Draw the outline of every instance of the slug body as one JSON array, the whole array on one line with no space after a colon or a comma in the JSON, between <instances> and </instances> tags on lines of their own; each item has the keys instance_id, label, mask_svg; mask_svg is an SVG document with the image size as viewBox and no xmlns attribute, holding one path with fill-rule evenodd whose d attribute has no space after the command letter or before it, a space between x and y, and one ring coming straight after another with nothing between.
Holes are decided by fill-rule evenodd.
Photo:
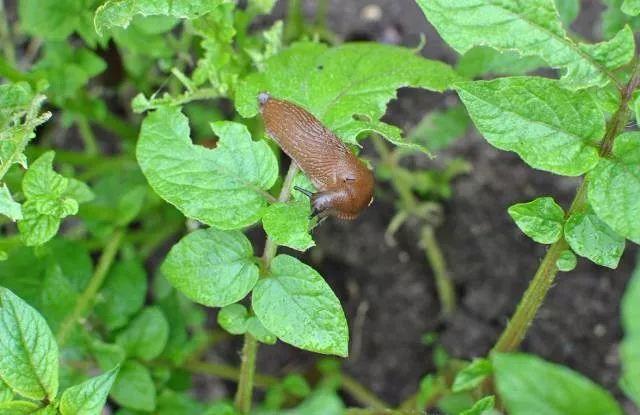
<instances>
[{"instance_id":1,"label":"slug body","mask_svg":"<svg viewBox=\"0 0 640 415\"><path fill-rule=\"evenodd\" d=\"M374 178L370 170L348 149L346 145L309 112L297 105L287 101L275 99L266 93L260 93L258 98L267 134L278 143L281 148L300 168L311 180L318 191L311 196L312 206L315 212L323 216L332 214L342 219L354 219L373 201Z\"/></svg>"}]
</instances>

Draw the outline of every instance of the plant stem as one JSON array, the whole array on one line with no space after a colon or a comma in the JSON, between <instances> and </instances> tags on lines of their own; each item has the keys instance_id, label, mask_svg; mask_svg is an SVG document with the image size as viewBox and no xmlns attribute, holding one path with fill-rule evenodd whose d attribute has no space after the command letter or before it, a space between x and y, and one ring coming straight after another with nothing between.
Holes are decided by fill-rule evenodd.
<instances>
[{"instance_id":1,"label":"plant stem","mask_svg":"<svg viewBox=\"0 0 640 415\"><path fill-rule=\"evenodd\" d=\"M15 52L14 48L11 34L4 4L4 0L0 0L0 40L2 44L2 49L5 57L11 64L15 63Z\"/></svg>"},{"instance_id":2,"label":"plant stem","mask_svg":"<svg viewBox=\"0 0 640 415\"><path fill-rule=\"evenodd\" d=\"M77 124L80 135L83 141L85 153L90 156L98 155L99 151L96 138L86 117L80 116L77 121Z\"/></svg>"},{"instance_id":3,"label":"plant stem","mask_svg":"<svg viewBox=\"0 0 640 415\"><path fill-rule=\"evenodd\" d=\"M196 361L198 362L187 362L182 368L193 373L215 376L226 380L235 381L239 381L241 374L238 368L228 365L214 363L202 362ZM279 382L279 378L254 373L253 381L256 387L266 388Z\"/></svg>"},{"instance_id":4,"label":"plant stem","mask_svg":"<svg viewBox=\"0 0 640 415\"><path fill-rule=\"evenodd\" d=\"M238 388L236 393L234 402L237 409L244 414L248 414L251 408L256 356L258 345L257 340L247 332L244 337L244 345L242 349L240 375L238 381ZM277 202L285 202L289 199L294 178L298 171L296 163L292 161L285 177ZM267 237L262 258L262 268L263 274L267 272L270 266L272 260L276 255L278 245L271 238Z\"/></svg>"},{"instance_id":5,"label":"plant stem","mask_svg":"<svg viewBox=\"0 0 640 415\"><path fill-rule=\"evenodd\" d=\"M65 344L69 335L77 322L85 315L102 285L118 251L124 232L119 229L114 231L106 245L99 259L94 272L86 288L77 300L73 311L64 319L59 328L56 336L58 344L61 348Z\"/></svg>"},{"instance_id":6,"label":"plant stem","mask_svg":"<svg viewBox=\"0 0 640 415\"><path fill-rule=\"evenodd\" d=\"M443 316L447 316L452 314L456 306L456 300L454 288L447 270L445 260L436 238L434 229L428 225L422 227L421 244L426 254L428 260L434 273L436 287L441 304Z\"/></svg>"},{"instance_id":7,"label":"plant stem","mask_svg":"<svg viewBox=\"0 0 640 415\"><path fill-rule=\"evenodd\" d=\"M491 351L501 353L514 351L519 347L554 281L558 271L556 263L561 253L568 248L566 241L563 238L551 245L517 307L516 311L494 347ZM640 65L636 64L631 80L621 92L621 101L618 109L608 123L605 135L600 146L600 155L606 158L610 153L616 136L623 131L629 117L628 105L636 88L640 82ZM568 218L572 213L584 209L587 203L588 184L586 177L577 190L576 195L567 214Z\"/></svg>"},{"instance_id":8,"label":"plant stem","mask_svg":"<svg viewBox=\"0 0 640 415\"><path fill-rule=\"evenodd\" d=\"M390 405L383 401L370 391L351 377L345 374L341 374L341 383L342 389L360 403L372 409L379 410L386 410Z\"/></svg>"}]
</instances>

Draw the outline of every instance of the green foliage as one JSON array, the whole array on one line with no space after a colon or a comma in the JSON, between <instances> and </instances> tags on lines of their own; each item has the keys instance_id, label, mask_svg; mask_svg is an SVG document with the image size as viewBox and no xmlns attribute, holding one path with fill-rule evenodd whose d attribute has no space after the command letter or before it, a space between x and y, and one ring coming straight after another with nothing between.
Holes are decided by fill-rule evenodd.
<instances>
[{"instance_id":1,"label":"green foliage","mask_svg":"<svg viewBox=\"0 0 640 415\"><path fill-rule=\"evenodd\" d=\"M118 373L118 368L115 368L110 371L65 390L61 397L59 410L62 415L100 415L104 406L108 394Z\"/></svg>"},{"instance_id":2,"label":"green foliage","mask_svg":"<svg viewBox=\"0 0 640 415\"><path fill-rule=\"evenodd\" d=\"M553 243L560 239L562 233L565 213L563 209L550 197L540 197L530 202L513 205L507 210L509 214L524 233L538 243L547 244Z\"/></svg>"},{"instance_id":3,"label":"green foliage","mask_svg":"<svg viewBox=\"0 0 640 415\"><path fill-rule=\"evenodd\" d=\"M573 213L567 220L564 231L566 240L569 244L574 252L589 259L598 264L612 268L616 268L625 246L625 239L609 228L590 208L586 211Z\"/></svg>"},{"instance_id":4,"label":"green foliage","mask_svg":"<svg viewBox=\"0 0 640 415\"><path fill-rule=\"evenodd\" d=\"M560 255L557 261L556 260L556 265L560 271L567 272L571 271L576 268L577 262L577 258L575 254L570 250L564 250Z\"/></svg>"},{"instance_id":5,"label":"green foliage","mask_svg":"<svg viewBox=\"0 0 640 415\"><path fill-rule=\"evenodd\" d=\"M622 376L620 382L621 387L629 397L634 401L637 406L640 406L640 378L637 373L640 373L640 308L637 307L640 302L640 267L636 266L636 269L631 278L628 284L622 301L621 312L621 319L625 335L620 347L620 356L622 368Z\"/></svg>"},{"instance_id":6,"label":"green foliage","mask_svg":"<svg viewBox=\"0 0 640 415\"><path fill-rule=\"evenodd\" d=\"M562 415L570 413L575 415L622 414L621 409L610 394L586 378L565 367L546 362L535 356L522 354L495 354L492 358L496 385L504 406L510 414L517 415L539 414Z\"/></svg>"},{"instance_id":7,"label":"green foliage","mask_svg":"<svg viewBox=\"0 0 640 415\"><path fill-rule=\"evenodd\" d=\"M477 401L471 408L460 413L460 415L483 415L488 413L492 413L492 409L494 408L495 404L495 396L487 396Z\"/></svg>"},{"instance_id":8,"label":"green foliage","mask_svg":"<svg viewBox=\"0 0 640 415\"><path fill-rule=\"evenodd\" d=\"M313 240L309 233L311 221L310 218L310 205L306 200L301 202L285 203L275 203L269 206L264 213L263 219L263 225L266 232L276 243L298 250L304 251L315 245Z\"/></svg>"},{"instance_id":9,"label":"green foliage","mask_svg":"<svg viewBox=\"0 0 640 415\"><path fill-rule=\"evenodd\" d=\"M333 354L346 357L348 353L348 328L344 313L338 300L324 280L315 270L292 257L285 255L278 255L272 262L269 276L258 281L252 296L252 305L257 317L265 327L283 341L303 349L328 354Z\"/></svg>"},{"instance_id":10,"label":"green foliage","mask_svg":"<svg viewBox=\"0 0 640 415\"><path fill-rule=\"evenodd\" d=\"M558 81L536 77L513 77L486 81L457 83L456 88L477 128L492 145L500 149L515 152L532 167L564 175L575 176L583 174L593 168L599 162L597 143L603 136L605 131L605 121L600 109L587 91L573 92L563 88Z\"/></svg>"},{"instance_id":11,"label":"green foliage","mask_svg":"<svg viewBox=\"0 0 640 415\"><path fill-rule=\"evenodd\" d=\"M492 368L490 360L480 358L482 359L476 359L458 373L454 380L451 388L453 393L461 392L473 389L483 382L486 378L492 374Z\"/></svg>"},{"instance_id":12,"label":"green foliage","mask_svg":"<svg viewBox=\"0 0 640 415\"><path fill-rule=\"evenodd\" d=\"M488 46L502 51L514 50L524 56L538 56L546 61L552 67L564 69L563 84L574 89L592 86L603 86L612 80L613 76L610 71L628 63L633 56L635 46L632 31L628 28L623 29L610 41L591 45L574 41L568 35L562 25L553 0L532 0L523 4L516 0L499 1L465 0L454 3L438 0L434 1L417 0L427 18L436 28L447 43L460 53L464 53L474 46Z\"/></svg>"}]
</instances>

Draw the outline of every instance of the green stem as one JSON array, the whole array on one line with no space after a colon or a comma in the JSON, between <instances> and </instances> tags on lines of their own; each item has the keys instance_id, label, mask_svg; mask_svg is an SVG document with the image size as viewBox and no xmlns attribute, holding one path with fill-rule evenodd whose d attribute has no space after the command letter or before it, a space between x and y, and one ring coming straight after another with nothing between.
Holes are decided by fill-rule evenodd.
<instances>
[{"instance_id":1,"label":"green stem","mask_svg":"<svg viewBox=\"0 0 640 415\"><path fill-rule=\"evenodd\" d=\"M566 241L562 238L550 247L543 259L530 284L517 307L515 312L492 351L501 353L514 351L519 347L554 281L558 271L556 263L562 252L568 248ZM628 105L640 81L640 65L636 65L631 79L621 92L621 100L619 108L608 123L606 132L600 147L600 153L604 158L610 154L615 139L619 133L623 131L629 117ZM567 214L567 218L573 213L584 209L587 203L588 184L585 177L577 190L576 195Z\"/></svg>"},{"instance_id":2,"label":"green stem","mask_svg":"<svg viewBox=\"0 0 640 415\"><path fill-rule=\"evenodd\" d=\"M2 49L5 57L11 64L15 63L15 52L12 39L11 32L9 26L5 8L3 0L0 0L0 41L2 44Z\"/></svg>"},{"instance_id":3,"label":"green stem","mask_svg":"<svg viewBox=\"0 0 640 415\"><path fill-rule=\"evenodd\" d=\"M355 400L369 408L377 410L385 410L391 406L383 401L370 391L350 376L343 374L341 376L341 383L342 389L354 398Z\"/></svg>"},{"instance_id":4,"label":"green stem","mask_svg":"<svg viewBox=\"0 0 640 415\"><path fill-rule=\"evenodd\" d=\"M248 414L251 408L256 356L257 352L258 344L256 339L247 332L244 337L244 345L242 350L240 374L238 382L238 388L235 397L235 406L242 414ZM289 199L294 178L298 171L297 165L292 161L286 174L277 202L285 202ZM263 273L267 272L270 266L272 260L276 255L278 245L271 238L267 237L262 258L262 267Z\"/></svg>"},{"instance_id":5,"label":"green stem","mask_svg":"<svg viewBox=\"0 0 640 415\"><path fill-rule=\"evenodd\" d=\"M85 153L90 156L94 156L98 154L99 150L96 138L92 130L89 122L86 117L78 117L77 124L80 135L83 141Z\"/></svg>"},{"instance_id":6,"label":"green stem","mask_svg":"<svg viewBox=\"0 0 640 415\"><path fill-rule=\"evenodd\" d=\"M421 244L425 252L430 265L434 273L436 287L441 304L443 315L448 316L452 314L456 307L456 298L453 284L446 267L446 263L443 255L435 235L433 227L429 225L425 225L422 229L421 240Z\"/></svg>"},{"instance_id":7,"label":"green stem","mask_svg":"<svg viewBox=\"0 0 640 415\"><path fill-rule=\"evenodd\" d=\"M59 346L62 347L66 342L68 337L75 325L87 312L102 285L118 251L124 232L121 230L116 230L112 234L103 251L93 274L86 288L77 300L73 310L62 322L58 330L56 338Z\"/></svg>"},{"instance_id":8,"label":"green stem","mask_svg":"<svg viewBox=\"0 0 640 415\"><path fill-rule=\"evenodd\" d=\"M227 380L238 382L241 377L241 373L240 369L229 365L213 363L195 361L193 362L188 362L184 365L180 367L192 373L214 376ZM278 383L279 379L275 377L253 373L253 382L256 387L266 388Z\"/></svg>"}]
</instances>

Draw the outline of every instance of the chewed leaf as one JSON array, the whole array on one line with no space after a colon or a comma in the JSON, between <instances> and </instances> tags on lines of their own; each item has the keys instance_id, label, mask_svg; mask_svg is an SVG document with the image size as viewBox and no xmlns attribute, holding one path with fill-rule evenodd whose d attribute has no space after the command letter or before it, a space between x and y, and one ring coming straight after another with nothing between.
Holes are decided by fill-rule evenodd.
<instances>
[{"instance_id":1,"label":"chewed leaf","mask_svg":"<svg viewBox=\"0 0 640 415\"><path fill-rule=\"evenodd\" d=\"M313 114L346 142L355 144L357 136L364 132L378 131L386 135L396 144L405 145L400 135L400 130L379 121L385 112L387 102L396 97L396 90L401 87L415 87L438 91L446 90L458 76L448 65L420 57L410 49L373 43L348 43L332 49L320 43L300 42L293 45L267 61L264 72L250 75L241 84L236 95L236 106L240 114L246 117L252 117L258 113L257 95L265 90L275 97L291 101L303 107Z\"/></svg>"},{"instance_id":2,"label":"chewed leaf","mask_svg":"<svg viewBox=\"0 0 640 415\"><path fill-rule=\"evenodd\" d=\"M126 28L136 15L148 16L161 15L192 19L207 13L227 0L112 0L108 0L96 10L94 21L96 32L101 35L108 29L116 26Z\"/></svg>"},{"instance_id":3,"label":"chewed leaf","mask_svg":"<svg viewBox=\"0 0 640 415\"><path fill-rule=\"evenodd\" d=\"M143 172L153 189L164 199L175 206L187 216L221 229L238 229L256 222L267 202L264 192L274 184L278 174L277 159L265 141L254 142L245 126L230 122L214 123L213 128L220 138L215 151L193 144L188 136L190 132L187 119L178 108L162 108L149 114L143 122L137 148L137 158Z\"/></svg>"},{"instance_id":4,"label":"chewed leaf","mask_svg":"<svg viewBox=\"0 0 640 415\"><path fill-rule=\"evenodd\" d=\"M550 66L566 70L561 82L573 89L585 88L591 86L603 86L615 79L610 71L628 63L634 56L635 44L632 31L627 27L622 30L611 40L593 45L580 43L570 38L563 27L553 0L458 0L454 2L446 0L417 0L430 23L434 25L446 42L461 54L476 46L487 46L503 51L515 51L524 56L538 56L546 61Z\"/></svg>"}]
</instances>

